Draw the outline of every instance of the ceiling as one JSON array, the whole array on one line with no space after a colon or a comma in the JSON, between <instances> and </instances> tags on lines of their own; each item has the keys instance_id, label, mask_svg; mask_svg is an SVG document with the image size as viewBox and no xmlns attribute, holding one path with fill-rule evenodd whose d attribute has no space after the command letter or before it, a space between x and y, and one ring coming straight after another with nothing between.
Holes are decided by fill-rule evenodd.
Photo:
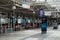
<instances>
[{"instance_id":1,"label":"ceiling","mask_svg":"<svg viewBox=\"0 0 60 40\"><path fill-rule=\"evenodd\" d=\"M12 7L14 6L13 1L9 0L0 0L0 12L2 12L13 11ZM22 12L23 13L27 13L28 12L29 13L33 12L31 10L20 7L16 6L16 7L15 11ZM25 12L23 12L23 11L24 11Z\"/></svg>"},{"instance_id":2,"label":"ceiling","mask_svg":"<svg viewBox=\"0 0 60 40\"><path fill-rule=\"evenodd\" d=\"M45 10L51 11L51 10L60 10L59 8L60 8L60 0L47 0L46 1L44 0L44 2L43 1L37 1L37 2L36 1L28 0L26 1L27 5L29 3L31 7L31 9L33 9L37 14L40 8L43 8ZM12 9L12 7L14 4L13 4L13 1L15 2L18 3L18 4L21 3L21 4L26 2L23 1L22 0L13 0L13 1L10 0L0 0L0 8L4 8L4 9ZM19 10L23 12L23 9L25 12L33 12L29 9L22 8L21 7L19 8L19 7L17 7L17 10ZM21 2L23 2L21 3ZM43 2L41 3L41 2ZM51 10L50 9L51 9Z\"/></svg>"},{"instance_id":3,"label":"ceiling","mask_svg":"<svg viewBox=\"0 0 60 40\"><path fill-rule=\"evenodd\" d=\"M0 0L0 5L12 4L12 1L10 0Z\"/></svg>"}]
</instances>

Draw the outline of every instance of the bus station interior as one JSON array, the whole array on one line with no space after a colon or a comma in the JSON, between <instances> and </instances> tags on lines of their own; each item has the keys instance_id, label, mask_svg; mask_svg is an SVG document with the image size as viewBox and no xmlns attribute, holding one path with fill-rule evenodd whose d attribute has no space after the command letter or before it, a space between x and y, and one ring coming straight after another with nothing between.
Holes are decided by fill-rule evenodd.
<instances>
[{"instance_id":1,"label":"bus station interior","mask_svg":"<svg viewBox=\"0 0 60 40\"><path fill-rule=\"evenodd\" d=\"M0 40L60 40L60 0L0 0ZM42 27L43 29L42 25L45 26L46 26L46 30L44 32L46 31L46 33L41 33L43 32ZM44 22L48 23L46 24L48 25L43 25ZM41 8L44 12L41 11L41 14L40 12ZM46 19L47 20L44 19L45 17Z\"/></svg>"}]
</instances>

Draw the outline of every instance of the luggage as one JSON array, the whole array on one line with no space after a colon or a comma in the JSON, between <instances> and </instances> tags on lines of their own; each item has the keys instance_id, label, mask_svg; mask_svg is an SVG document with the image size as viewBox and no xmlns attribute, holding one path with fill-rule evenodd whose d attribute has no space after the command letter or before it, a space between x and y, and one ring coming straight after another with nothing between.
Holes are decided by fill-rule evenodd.
<instances>
[{"instance_id":1,"label":"luggage","mask_svg":"<svg viewBox=\"0 0 60 40\"><path fill-rule=\"evenodd\" d=\"M41 29L42 33L46 33L47 29L47 24L45 23L43 23Z\"/></svg>"}]
</instances>

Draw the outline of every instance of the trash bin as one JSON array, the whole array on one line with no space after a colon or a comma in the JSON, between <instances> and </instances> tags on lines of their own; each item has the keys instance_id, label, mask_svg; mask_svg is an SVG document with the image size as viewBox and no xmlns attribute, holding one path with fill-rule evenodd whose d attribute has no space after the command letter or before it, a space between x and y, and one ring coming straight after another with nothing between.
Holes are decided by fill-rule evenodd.
<instances>
[{"instance_id":1,"label":"trash bin","mask_svg":"<svg viewBox=\"0 0 60 40\"><path fill-rule=\"evenodd\" d=\"M54 23L53 28L54 29L58 29L58 27L57 23Z\"/></svg>"},{"instance_id":2,"label":"trash bin","mask_svg":"<svg viewBox=\"0 0 60 40\"><path fill-rule=\"evenodd\" d=\"M53 23L53 29L58 29L58 27L57 20L54 20Z\"/></svg>"}]
</instances>

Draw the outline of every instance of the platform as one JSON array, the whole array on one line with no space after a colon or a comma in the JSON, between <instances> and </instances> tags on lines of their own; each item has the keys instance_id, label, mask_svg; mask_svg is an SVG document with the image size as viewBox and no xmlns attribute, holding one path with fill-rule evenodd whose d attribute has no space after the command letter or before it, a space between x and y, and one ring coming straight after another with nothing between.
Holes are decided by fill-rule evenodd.
<instances>
[{"instance_id":1,"label":"platform","mask_svg":"<svg viewBox=\"0 0 60 40\"><path fill-rule=\"evenodd\" d=\"M49 27L47 33L45 34L41 34L41 29L40 28L36 29L33 29L20 31L9 33L4 34L0 34L0 40L60 40L60 35L59 37L60 34L60 26L58 26L59 28L57 30L53 30L53 28L51 27Z\"/></svg>"}]
</instances>

